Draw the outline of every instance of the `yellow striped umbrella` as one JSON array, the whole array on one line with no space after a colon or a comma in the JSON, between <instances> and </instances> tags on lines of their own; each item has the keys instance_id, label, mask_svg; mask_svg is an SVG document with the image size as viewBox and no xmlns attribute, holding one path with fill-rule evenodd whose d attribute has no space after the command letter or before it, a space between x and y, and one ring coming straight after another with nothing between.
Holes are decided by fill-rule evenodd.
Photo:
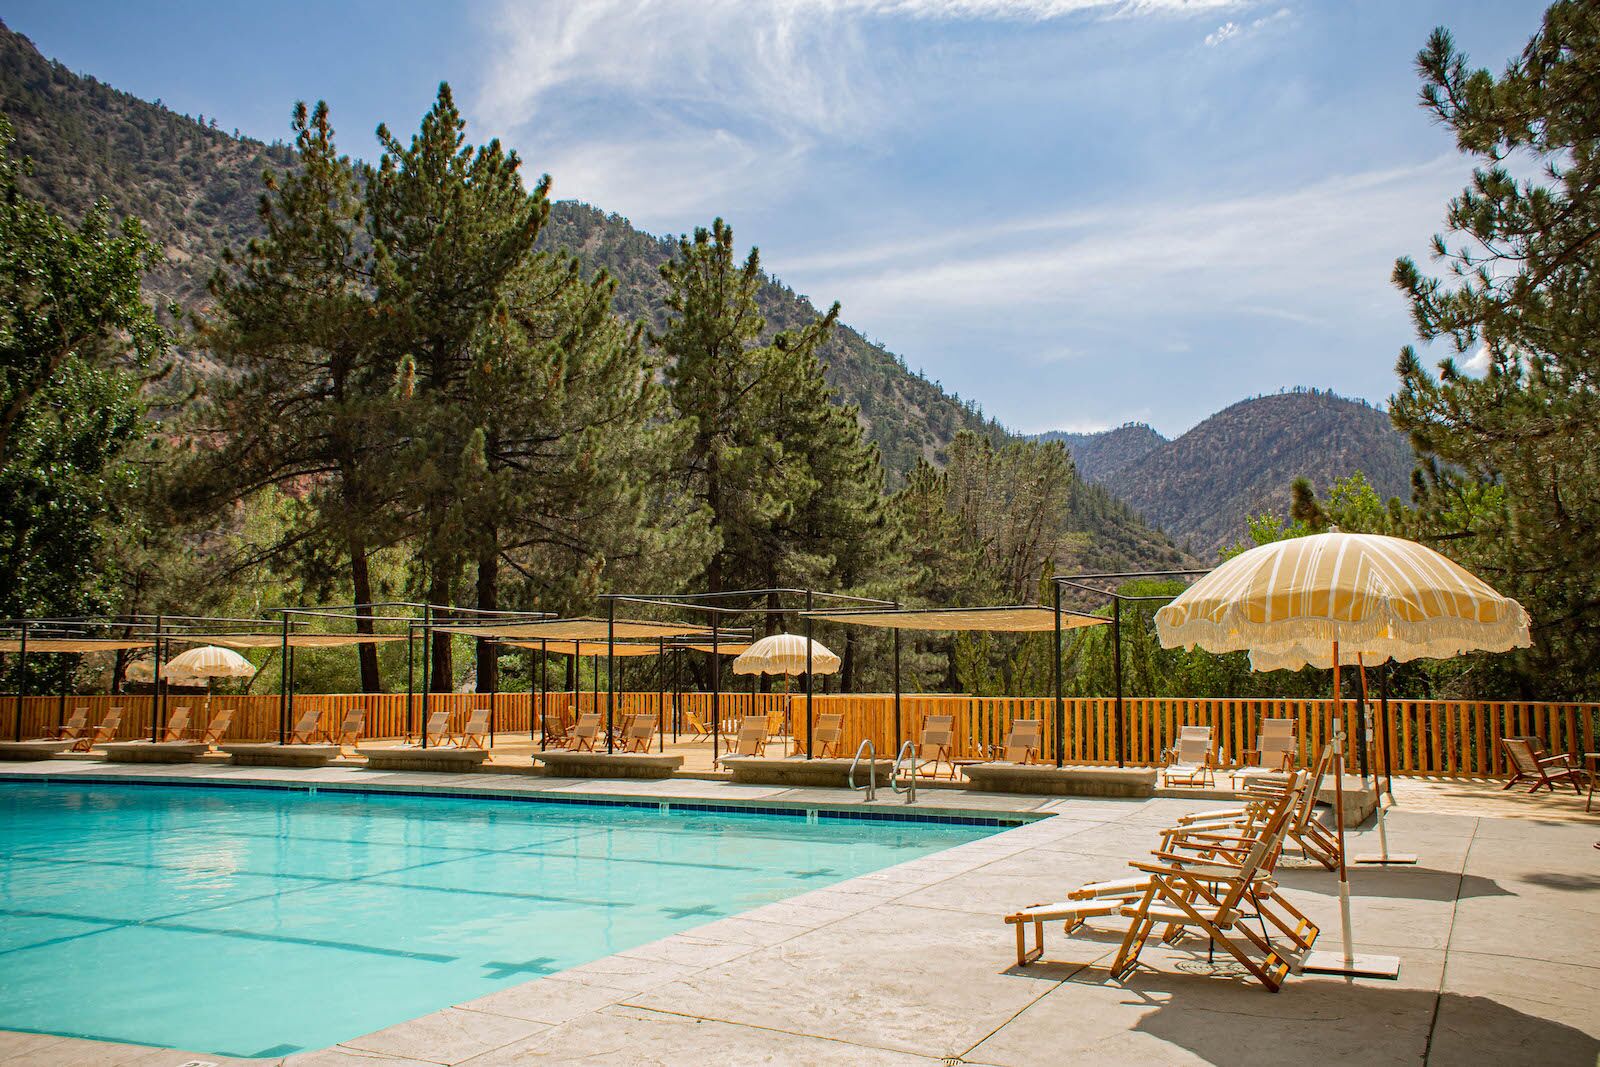
<instances>
[{"instance_id":1,"label":"yellow striped umbrella","mask_svg":"<svg viewBox=\"0 0 1600 1067\"><path fill-rule=\"evenodd\" d=\"M1450 560L1426 546L1397 537L1335 532L1284 540L1253 548L1216 568L1155 614L1158 634L1164 647L1198 647L1215 653L1248 650L1265 660L1285 665L1299 654L1315 665L1331 665L1335 643L1346 645L1346 660L1356 651L1371 659L1445 658L1466 651L1503 651L1531 644L1526 610Z\"/></svg>"},{"instance_id":2,"label":"yellow striped umbrella","mask_svg":"<svg viewBox=\"0 0 1600 1067\"><path fill-rule=\"evenodd\" d=\"M1197 647L1213 652L1250 651L1255 669L1332 665L1334 693L1331 730L1335 757L1335 798L1343 954L1313 953L1304 964L1307 971L1393 977L1398 973L1398 960L1354 954L1344 842L1343 778L1345 769L1340 664L1355 659L1445 658L1467 651L1505 651L1531 644L1528 615L1522 606L1436 551L1409 540L1379 535L1335 531L1256 546L1219 566L1155 614L1158 637L1164 647Z\"/></svg>"}]
</instances>

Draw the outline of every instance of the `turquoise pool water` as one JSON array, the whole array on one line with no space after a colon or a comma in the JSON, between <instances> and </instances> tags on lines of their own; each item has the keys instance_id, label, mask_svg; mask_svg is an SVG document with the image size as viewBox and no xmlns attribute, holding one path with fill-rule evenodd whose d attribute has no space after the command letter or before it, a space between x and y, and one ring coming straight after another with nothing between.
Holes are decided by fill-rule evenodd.
<instances>
[{"instance_id":1,"label":"turquoise pool water","mask_svg":"<svg viewBox=\"0 0 1600 1067\"><path fill-rule=\"evenodd\" d=\"M137 786L0 783L0 1027L245 1056L277 1055L327 1045L742 911L993 833L984 826L798 818L772 815L346 793Z\"/></svg>"}]
</instances>

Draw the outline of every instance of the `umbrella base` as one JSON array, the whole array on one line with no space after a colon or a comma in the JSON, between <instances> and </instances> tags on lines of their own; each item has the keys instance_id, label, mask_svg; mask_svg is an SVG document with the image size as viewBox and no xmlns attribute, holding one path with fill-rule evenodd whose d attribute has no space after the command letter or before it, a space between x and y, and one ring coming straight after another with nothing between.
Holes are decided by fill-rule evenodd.
<instances>
[{"instance_id":1,"label":"umbrella base","mask_svg":"<svg viewBox=\"0 0 1600 1067\"><path fill-rule=\"evenodd\" d=\"M1397 979L1400 965L1398 957L1355 952L1348 957L1341 951L1316 951L1308 954L1301 966L1301 973L1342 975L1354 977Z\"/></svg>"}]
</instances>

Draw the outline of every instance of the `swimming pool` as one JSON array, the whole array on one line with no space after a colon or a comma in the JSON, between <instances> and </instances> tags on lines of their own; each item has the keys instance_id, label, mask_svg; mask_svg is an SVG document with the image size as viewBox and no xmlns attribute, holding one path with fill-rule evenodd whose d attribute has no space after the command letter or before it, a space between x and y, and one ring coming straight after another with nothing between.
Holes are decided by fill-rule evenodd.
<instances>
[{"instance_id":1,"label":"swimming pool","mask_svg":"<svg viewBox=\"0 0 1600 1067\"><path fill-rule=\"evenodd\" d=\"M984 836L995 828L973 825L854 820L653 808L358 793L4 782L0 800L0 1027L252 1057L277 1055L331 1044L732 914Z\"/></svg>"}]
</instances>

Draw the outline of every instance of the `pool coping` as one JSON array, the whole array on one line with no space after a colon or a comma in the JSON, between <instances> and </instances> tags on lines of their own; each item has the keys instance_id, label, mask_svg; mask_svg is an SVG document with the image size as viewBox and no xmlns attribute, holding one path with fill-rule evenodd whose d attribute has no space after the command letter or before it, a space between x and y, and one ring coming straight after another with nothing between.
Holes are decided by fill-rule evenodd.
<instances>
[{"instance_id":1,"label":"pool coping","mask_svg":"<svg viewBox=\"0 0 1600 1067\"><path fill-rule=\"evenodd\" d=\"M324 780L328 768L232 768L224 776L195 765L120 765L78 771L53 761L45 765L14 764L0 769L0 783L130 785L410 796L634 808L643 810L767 814L801 818L908 822L993 828L984 837L751 909L386 1027L319 1050L308 1050L282 1058L252 1059L150 1046L119 1045L51 1034L0 1030L0 1059L7 1055L7 1038L37 1039L70 1056L88 1057L112 1049L131 1049L138 1064L230 1063L289 1064L322 1060L325 1054L402 1062L452 1062L488 1028L496 1041L466 1055L488 1052L635 997L643 991L810 932L925 885L1030 847L1028 828L1045 828L1065 803L1084 798L985 793L982 808L903 803L896 797L868 812L862 800L735 796L713 801L706 795L740 789L789 794L837 794L842 791L816 787L738 787L728 783L665 779L629 783L650 793L604 791L607 780L529 778L528 784L505 780L512 776L447 775L430 772L340 772L408 779L404 782ZM751 930L765 926L784 934L775 941ZM728 939L718 928L744 930ZM443 1041L448 1050L418 1046ZM929 799L953 799L943 789Z\"/></svg>"}]
</instances>

